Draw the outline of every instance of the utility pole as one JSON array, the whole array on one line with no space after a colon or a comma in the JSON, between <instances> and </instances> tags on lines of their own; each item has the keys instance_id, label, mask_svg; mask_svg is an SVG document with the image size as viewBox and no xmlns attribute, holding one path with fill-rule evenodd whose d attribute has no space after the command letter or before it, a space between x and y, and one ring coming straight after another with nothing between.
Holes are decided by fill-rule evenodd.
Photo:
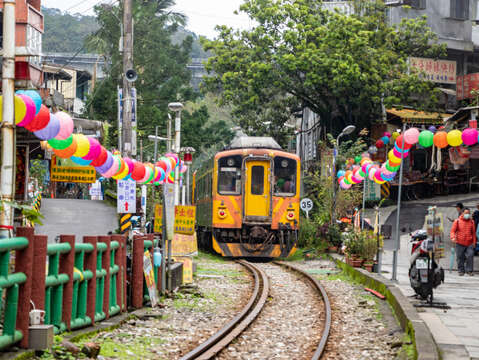
<instances>
[{"instance_id":1,"label":"utility pole","mask_svg":"<svg viewBox=\"0 0 479 360\"><path fill-rule=\"evenodd\" d=\"M132 9L132 0L124 0L123 17L124 40L123 49L123 114L122 135L123 155L131 158L132 152L132 123L131 125L132 117L132 80L127 77L127 73L129 70L133 70L133 32Z\"/></svg>"},{"instance_id":2,"label":"utility pole","mask_svg":"<svg viewBox=\"0 0 479 360\"><path fill-rule=\"evenodd\" d=\"M2 83L3 101L1 131L1 159L0 186L1 192L0 196L2 201L12 201L14 196L15 180L15 130L14 119L14 95L15 89L14 85L15 71L15 34L16 20L15 11L16 5L15 0L3 0L3 51L2 74ZM7 238L13 226L13 210L10 205L3 203L3 211L0 212L0 238Z\"/></svg>"}]
</instances>

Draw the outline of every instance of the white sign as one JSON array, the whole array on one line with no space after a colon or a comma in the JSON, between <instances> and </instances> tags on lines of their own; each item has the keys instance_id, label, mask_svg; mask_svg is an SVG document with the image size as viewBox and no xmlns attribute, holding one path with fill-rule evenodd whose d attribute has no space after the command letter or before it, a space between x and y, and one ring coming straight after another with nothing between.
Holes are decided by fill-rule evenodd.
<instances>
[{"instance_id":1,"label":"white sign","mask_svg":"<svg viewBox=\"0 0 479 360\"><path fill-rule=\"evenodd\" d=\"M312 200L308 198L305 198L301 200L300 205L301 210L302 210L306 213L306 217L309 218L309 210L310 212L313 208L313 202Z\"/></svg>"},{"instance_id":2,"label":"white sign","mask_svg":"<svg viewBox=\"0 0 479 360\"><path fill-rule=\"evenodd\" d=\"M136 213L136 182L132 180L118 180L117 185L117 213Z\"/></svg>"},{"instance_id":3,"label":"white sign","mask_svg":"<svg viewBox=\"0 0 479 360\"><path fill-rule=\"evenodd\" d=\"M90 186L89 191L89 195L91 196L92 200L103 200L102 195L101 183L98 180Z\"/></svg>"}]
</instances>

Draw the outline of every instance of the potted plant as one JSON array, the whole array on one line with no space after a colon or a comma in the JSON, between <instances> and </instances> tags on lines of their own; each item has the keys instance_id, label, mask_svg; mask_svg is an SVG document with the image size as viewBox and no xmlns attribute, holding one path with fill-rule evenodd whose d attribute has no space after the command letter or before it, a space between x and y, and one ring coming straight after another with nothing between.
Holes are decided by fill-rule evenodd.
<instances>
[{"instance_id":1,"label":"potted plant","mask_svg":"<svg viewBox=\"0 0 479 360\"><path fill-rule=\"evenodd\" d=\"M341 248L342 242L342 235L340 229L337 225L330 225L328 228L328 240L330 245L329 250L332 251L336 252Z\"/></svg>"},{"instance_id":2,"label":"potted plant","mask_svg":"<svg viewBox=\"0 0 479 360\"><path fill-rule=\"evenodd\" d=\"M365 260L363 265L365 269L371 272L373 268L374 263L374 259L376 255L378 248L376 235L372 232L368 231L363 231L363 237L362 244L361 255Z\"/></svg>"},{"instance_id":3,"label":"potted plant","mask_svg":"<svg viewBox=\"0 0 479 360\"><path fill-rule=\"evenodd\" d=\"M349 264L355 267L360 267L362 263L361 254L361 234L355 231L351 231L347 236L346 243L346 252L349 258Z\"/></svg>"}]
</instances>

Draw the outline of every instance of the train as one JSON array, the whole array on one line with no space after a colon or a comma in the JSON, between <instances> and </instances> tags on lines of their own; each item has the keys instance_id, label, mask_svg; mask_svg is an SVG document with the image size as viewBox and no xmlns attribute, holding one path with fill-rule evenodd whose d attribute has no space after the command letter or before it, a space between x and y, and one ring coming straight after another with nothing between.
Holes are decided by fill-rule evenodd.
<instances>
[{"instance_id":1,"label":"train","mask_svg":"<svg viewBox=\"0 0 479 360\"><path fill-rule=\"evenodd\" d=\"M235 138L228 147L217 153L194 172L192 182L192 199L197 209L196 228L199 248L212 250L225 257L270 258L287 257L295 252L298 238L301 164L299 157L294 154L284 151L272 137L252 137L244 136Z\"/></svg>"}]
</instances>

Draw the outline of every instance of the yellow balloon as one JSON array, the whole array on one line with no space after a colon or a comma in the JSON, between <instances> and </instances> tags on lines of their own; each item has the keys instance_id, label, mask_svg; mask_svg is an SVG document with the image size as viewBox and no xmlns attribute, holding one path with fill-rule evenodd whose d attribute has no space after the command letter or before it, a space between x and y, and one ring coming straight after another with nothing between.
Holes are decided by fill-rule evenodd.
<instances>
[{"instance_id":1,"label":"yellow balloon","mask_svg":"<svg viewBox=\"0 0 479 360\"><path fill-rule=\"evenodd\" d=\"M396 157L394 154L393 150L390 150L388 154L388 159L393 163L401 163L401 159Z\"/></svg>"},{"instance_id":2,"label":"yellow balloon","mask_svg":"<svg viewBox=\"0 0 479 360\"><path fill-rule=\"evenodd\" d=\"M125 166L125 169L120 173L114 176L111 177L114 179L121 179L125 178L128 174L129 170L128 166Z\"/></svg>"},{"instance_id":3,"label":"yellow balloon","mask_svg":"<svg viewBox=\"0 0 479 360\"><path fill-rule=\"evenodd\" d=\"M90 149L90 143L85 135L81 134L76 134L77 145L77 149L73 155L73 156L78 157L83 157L88 154L88 153Z\"/></svg>"},{"instance_id":4,"label":"yellow balloon","mask_svg":"<svg viewBox=\"0 0 479 360\"><path fill-rule=\"evenodd\" d=\"M400 134L397 132L393 132L392 135L392 140L395 141Z\"/></svg>"},{"instance_id":5,"label":"yellow balloon","mask_svg":"<svg viewBox=\"0 0 479 360\"><path fill-rule=\"evenodd\" d=\"M27 108L24 102L20 97L15 95L14 100L14 112L15 124L17 124L21 122L25 117L27 110ZM3 121L3 96L0 96L0 121Z\"/></svg>"},{"instance_id":6,"label":"yellow balloon","mask_svg":"<svg viewBox=\"0 0 479 360\"><path fill-rule=\"evenodd\" d=\"M461 145L462 143L462 135L461 131L456 129L457 130L451 130L447 135L447 141L450 146L456 147Z\"/></svg>"},{"instance_id":7,"label":"yellow balloon","mask_svg":"<svg viewBox=\"0 0 479 360\"><path fill-rule=\"evenodd\" d=\"M374 176L374 182L376 182L378 184L383 184L387 181L381 181L377 180Z\"/></svg>"}]
</instances>

